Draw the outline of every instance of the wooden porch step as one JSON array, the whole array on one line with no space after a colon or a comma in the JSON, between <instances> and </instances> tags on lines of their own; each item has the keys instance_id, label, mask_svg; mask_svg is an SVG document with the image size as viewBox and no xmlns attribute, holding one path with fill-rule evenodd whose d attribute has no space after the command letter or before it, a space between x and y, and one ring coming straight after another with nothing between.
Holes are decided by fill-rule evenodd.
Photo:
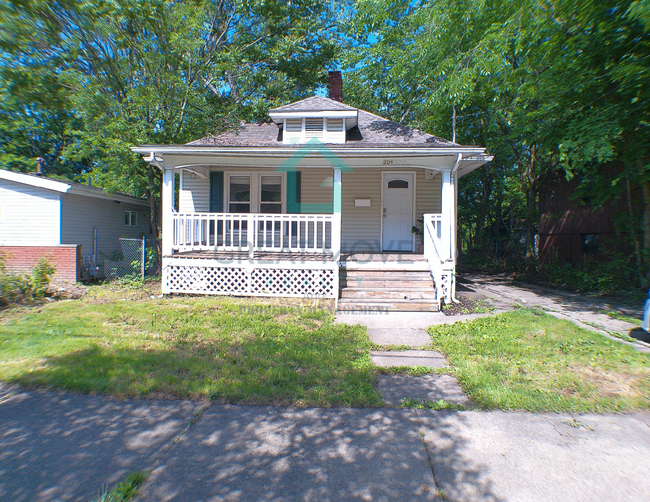
<instances>
[{"instance_id":1,"label":"wooden porch step","mask_svg":"<svg viewBox=\"0 0 650 502\"><path fill-rule=\"evenodd\" d=\"M371 301L377 299L391 299L416 301L421 300L435 300L436 296L435 292L432 286L427 287L401 287L396 290L381 287L377 288L363 287L346 287L341 290L341 298L345 298Z\"/></svg>"},{"instance_id":2,"label":"wooden porch step","mask_svg":"<svg viewBox=\"0 0 650 502\"><path fill-rule=\"evenodd\" d=\"M430 278L426 278L409 280L403 279L399 280L389 279L384 280L378 278L374 279L360 278L354 278L350 279L341 279L340 286L342 289L347 288L383 288L390 289L415 288L433 288L433 282Z\"/></svg>"},{"instance_id":3,"label":"wooden porch step","mask_svg":"<svg viewBox=\"0 0 650 502\"><path fill-rule=\"evenodd\" d=\"M393 278L397 280L427 277L425 278L430 278L430 273L428 268L425 270L419 271L397 270L375 270L349 269L341 270L341 276L349 278L360 277L372 279L373 278Z\"/></svg>"},{"instance_id":4,"label":"wooden porch step","mask_svg":"<svg viewBox=\"0 0 650 502\"><path fill-rule=\"evenodd\" d=\"M428 300L422 300L418 301L412 300L384 299L375 299L371 301L361 301L354 299L343 298L338 301L338 311L388 312L403 311L409 312L434 312L439 310L438 301Z\"/></svg>"},{"instance_id":5,"label":"wooden porch step","mask_svg":"<svg viewBox=\"0 0 650 502\"><path fill-rule=\"evenodd\" d=\"M427 266L420 269L372 269L349 266L340 270L340 291L339 310L346 311L414 311L427 312L440 310L431 276Z\"/></svg>"}]
</instances>

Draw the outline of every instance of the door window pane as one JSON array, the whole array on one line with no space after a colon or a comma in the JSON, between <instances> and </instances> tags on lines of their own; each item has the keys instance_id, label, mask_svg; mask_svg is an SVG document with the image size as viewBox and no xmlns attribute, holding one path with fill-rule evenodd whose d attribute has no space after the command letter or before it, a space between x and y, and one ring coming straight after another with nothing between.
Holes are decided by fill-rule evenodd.
<instances>
[{"instance_id":1,"label":"door window pane","mask_svg":"<svg viewBox=\"0 0 650 502\"><path fill-rule=\"evenodd\" d=\"M229 211L235 213L250 213L250 176L231 176L229 182Z\"/></svg>"},{"instance_id":2,"label":"door window pane","mask_svg":"<svg viewBox=\"0 0 650 502\"><path fill-rule=\"evenodd\" d=\"M392 180L388 182L388 188L391 189L395 188L400 189L406 189L410 186L407 180Z\"/></svg>"}]
</instances>

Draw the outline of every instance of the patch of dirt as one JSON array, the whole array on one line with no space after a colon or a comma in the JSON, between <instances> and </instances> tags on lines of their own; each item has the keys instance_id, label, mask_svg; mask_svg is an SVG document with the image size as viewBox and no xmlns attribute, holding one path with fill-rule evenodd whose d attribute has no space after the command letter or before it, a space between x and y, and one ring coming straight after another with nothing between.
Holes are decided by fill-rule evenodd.
<instances>
[{"instance_id":1,"label":"patch of dirt","mask_svg":"<svg viewBox=\"0 0 650 502\"><path fill-rule=\"evenodd\" d=\"M486 313L494 310L485 299L473 295L462 293L458 293L457 296L458 303L453 303L442 305L442 311L445 315L450 316L465 315L477 313Z\"/></svg>"},{"instance_id":2,"label":"patch of dirt","mask_svg":"<svg viewBox=\"0 0 650 502\"><path fill-rule=\"evenodd\" d=\"M49 289L52 298L56 300L73 299L77 299L81 298L87 294L89 290L88 287L80 284L64 283L50 283Z\"/></svg>"},{"instance_id":3,"label":"patch of dirt","mask_svg":"<svg viewBox=\"0 0 650 502\"><path fill-rule=\"evenodd\" d=\"M606 370L584 366L580 366L572 369L576 374L585 379L592 385L598 389L603 396L619 396L636 397L641 395L641 391L636 387L640 377L626 373L617 373Z\"/></svg>"}]
</instances>

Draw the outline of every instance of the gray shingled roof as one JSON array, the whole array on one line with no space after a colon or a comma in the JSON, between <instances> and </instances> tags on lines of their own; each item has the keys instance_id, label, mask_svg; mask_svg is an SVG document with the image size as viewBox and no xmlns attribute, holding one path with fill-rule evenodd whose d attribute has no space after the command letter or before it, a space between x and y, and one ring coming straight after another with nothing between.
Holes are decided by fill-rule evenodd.
<instances>
[{"instance_id":1,"label":"gray shingled roof","mask_svg":"<svg viewBox=\"0 0 650 502\"><path fill-rule=\"evenodd\" d=\"M358 110L358 126L347 131L346 147L428 147L432 148L458 146L456 143L425 133L421 131L386 119L362 110ZM242 123L236 131L229 131L213 136L208 136L187 144L194 146L218 146L287 147L291 145L282 145L282 127L272 123ZM297 111L303 109L299 108L286 109L305 102L311 100L311 106L317 106L321 100L338 104L346 109L357 110L330 99L318 97L312 97L275 110ZM300 148L300 143L293 147Z\"/></svg>"},{"instance_id":2,"label":"gray shingled roof","mask_svg":"<svg viewBox=\"0 0 650 502\"><path fill-rule=\"evenodd\" d=\"M270 113L277 112L289 112L312 111L356 111L356 108L344 104L338 101L329 98L317 96L314 96L270 110Z\"/></svg>"}]
</instances>

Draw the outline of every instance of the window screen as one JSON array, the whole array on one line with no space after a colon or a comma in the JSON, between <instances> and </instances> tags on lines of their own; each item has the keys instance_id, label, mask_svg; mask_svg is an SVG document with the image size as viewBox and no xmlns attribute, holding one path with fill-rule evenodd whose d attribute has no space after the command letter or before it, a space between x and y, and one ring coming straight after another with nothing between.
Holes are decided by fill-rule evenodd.
<instances>
[{"instance_id":1,"label":"window screen","mask_svg":"<svg viewBox=\"0 0 650 502\"><path fill-rule=\"evenodd\" d=\"M339 132L343 131L343 119L327 119L327 130L331 132Z\"/></svg>"},{"instance_id":2,"label":"window screen","mask_svg":"<svg viewBox=\"0 0 650 502\"><path fill-rule=\"evenodd\" d=\"M301 132L302 130L302 119L287 119L286 122L286 131L289 132Z\"/></svg>"},{"instance_id":3,"label":"window screen","mask_svg":"<svg viewBox=\"0 0 650 502\"><path fill-rule=\"evenodd\" d=\"M322 137L323 133L323 119L319 118L306 118L305 121L305 137Z\"/></svg>"}]
</instances>

